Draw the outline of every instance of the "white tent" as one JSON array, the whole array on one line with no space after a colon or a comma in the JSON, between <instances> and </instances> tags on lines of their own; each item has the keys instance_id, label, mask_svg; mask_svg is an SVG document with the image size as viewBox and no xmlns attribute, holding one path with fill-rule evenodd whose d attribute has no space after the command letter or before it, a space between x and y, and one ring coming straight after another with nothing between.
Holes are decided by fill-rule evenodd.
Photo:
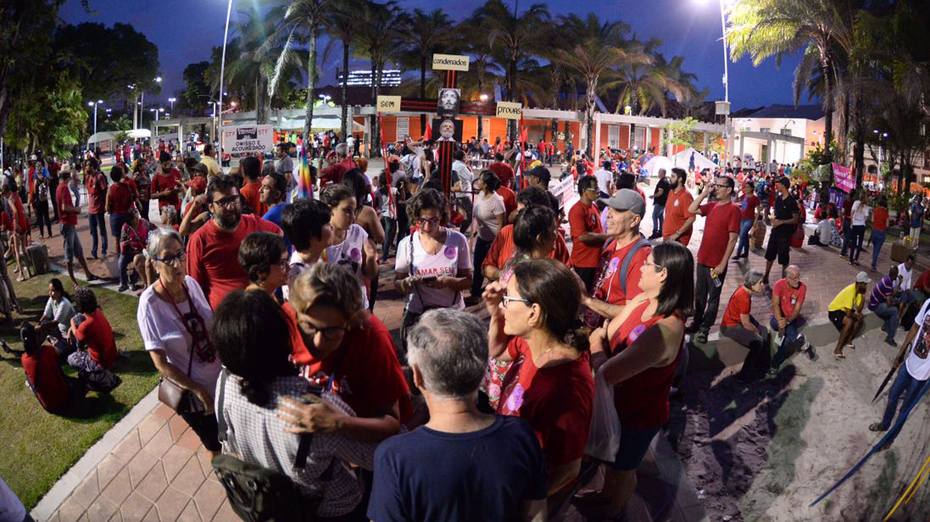
<instances>
[{"instance_id":1,"label":"white tent","mask_svg":"<svg viewBox=\"0 0 930 522\"><path fill-rule=\"evenodd\" d=\"M650 177L656 177L659 170L664 169L668 175L673 167L672 161L668 158L664 156L653 156L642 168L647 171Z\"/></svg>"},{"instance_id":2,"label":"white tent","mask_svg":"<svg viewBox=\"0 0 930 522\"><path fill-rule=\"evenodd\" d=\"M697 151L693 148L689 147L675 155L673 159L675 166L687 169L690 165L690 160L693 153L694 156L694 166L696 170L709 169L713 169L718 168L716 164Z\"/></svg>"},{"instance_id":3,"label":"white tent","mask_svg":"<svg viewBox=\"0 0 930 522\"><path fill-rule=\"evenodd\" d=\"M341 130L342 120L339 116L314 115L312 123L312 131L331 130ZM275 125L276 130L303 130L304 126L305 118L292 118L281 117L281 126ZM364 125L357 123L353 119L352 132L364 132L365 128Z\"/></svg>"}]
</instances>

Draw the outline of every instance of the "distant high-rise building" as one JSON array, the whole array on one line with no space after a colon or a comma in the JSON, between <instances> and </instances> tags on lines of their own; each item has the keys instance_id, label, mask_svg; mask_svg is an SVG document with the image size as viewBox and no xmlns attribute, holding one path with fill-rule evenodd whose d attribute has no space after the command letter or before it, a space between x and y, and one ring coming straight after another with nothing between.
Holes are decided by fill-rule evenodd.
<instances>
[{"instance_id":1,"label":"distant high-rise building","mask_svg":"<svg viewBox=\"0 0 930 522\"><path fill-rule=\"evenodd\" d=\"M348 86L365 86L372 87L374 82L372 70L356 70L348 72ZM401 81L401 70L383 70L381 73L381 86L388 87L392 87L400 85ZM343 72L337 70L337 84L341 85L343 81Z\"/></svg>"}]
</instances>

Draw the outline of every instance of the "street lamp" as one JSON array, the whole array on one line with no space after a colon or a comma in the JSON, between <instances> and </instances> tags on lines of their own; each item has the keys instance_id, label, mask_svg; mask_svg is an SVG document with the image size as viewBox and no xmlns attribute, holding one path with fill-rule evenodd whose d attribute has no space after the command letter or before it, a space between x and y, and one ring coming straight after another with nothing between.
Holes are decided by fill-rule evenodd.
<instances>
[{"instance_id":1,"label":"street lamp","mask_svg":"<svg viewBox=\"0 0 930 522\"><path fill-rule=\"evenodd\" d=\"M141 102L139 103L140 107L139 122L139 128L143 127L142 123L144 111L144 91L141 91ZM162 83L162 76L158 76L153 79L156 83ZM136 87L134 83L131 88Z\"/></svg>"},{"instance_id":2,"label":"street lamp","mask_svg":"<svg viewBox=\"0 0 930 522\"><path fill-rule=\"evenodd\" d=\"M177 101L176 98L172 97L168 98L168 99L170 106L170 110L173 110L173 103Z\"/></svg>"},{"instance_id":3,"label":"street lamp","mask_svg":"<svg viewBox=\"0 0 930 522\"><path fill-rule=\"evenodd\" d=\"M730 151L731 139L729 138L730 132L730 123L728 75L728 47L727 38L726 15L727 5L732 5L735 0L719 0L719 5L721 21L724 63L724 73L722 79L725 91L724 107L725 125L725 132L724 155L727 161L730 156ZM701 5L706 4L709 0L694 0ZM725 160L724 166L727 164Z\"/></svg>"},{"instance_id":4,"label":"street lamp","mask_svg":"<svg viewBox=\"0 0 930 522\"><path fill-rule=\"evenodd\" d=\"M99 104L103 103L103 100L97 100L96 102L92 101L88 101L88 107L93 107L94 111L94 134L96 134L97 130L97 108Z\"/></svg>"},{"instance_id":5,"label":"street lamp","mask_svg":"<svg viewBox=\"0 0 930 522\"><path fill-rule=\"evenodd\" d=\"M228 0L222 53L221 62L220 80L219 85L219 98L218 102L220 118L219 125L219 152L220 160L222 163L223 153L223 138L222 103L224 92L224 84L223 86L225 67L225 60L228 36L229 24L233 0Z\"/></svg>"}]
</instances>

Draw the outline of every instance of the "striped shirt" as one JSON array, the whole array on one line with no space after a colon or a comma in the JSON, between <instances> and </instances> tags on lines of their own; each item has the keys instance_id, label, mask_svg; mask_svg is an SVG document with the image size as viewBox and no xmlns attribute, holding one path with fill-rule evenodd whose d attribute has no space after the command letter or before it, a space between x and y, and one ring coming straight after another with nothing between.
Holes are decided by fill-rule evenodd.
<instances>
[{"instance_id":1,"label":"striped shirt","mask_svg":"<svg viewBox=\"0 0 930 522\"><path fill-rule=\"evenodd\" d=\"M894 288L894 282L891 277L886 275L874 286L869 299L868 306L869 310L874 310L880 304L886 302L887 298L893 294Z\"/></svg>"}]
</instances>

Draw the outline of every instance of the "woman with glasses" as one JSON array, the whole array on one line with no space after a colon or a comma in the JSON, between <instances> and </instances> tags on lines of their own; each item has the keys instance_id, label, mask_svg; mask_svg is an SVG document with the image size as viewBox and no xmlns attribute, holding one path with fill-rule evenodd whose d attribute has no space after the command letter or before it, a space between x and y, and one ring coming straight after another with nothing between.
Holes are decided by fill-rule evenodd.
<instances>
[{"instance_id":1,"label":"woman with glasses","mask_svg":"<svg viewBox=\"0 0 930 522\"><path fill-rule=\"evenodd\" d=\"M417 230L402 240L396 253L394 288L407 298L401 330L402 347L405 347L406 334L424 312L434 308L456 308L461 310L466 307L461 293L470 287L472 282L472 263L467 240L463 234L447 228L449 220L449 206L444 196L436 190L424 188L406 202L409 221L417 226Z\"/></svg>"},{"instance_id":2,"label":"woman with glasses","mask_svg":"<svg viewBox=\"0 0 930 522\"><path fill-rule=\"evenodd\" d=\"M287 248L283 238L279 235L267 232L254 232L243 240L239 248L238 257L239 264L248 275L250 283L246 290L261 290L274 297L277 290L287 284L289 265L289 260Z\"/></svg>"},{"instance_id":3,"label":"woman with glasses","mask_svg":"<svg viewBox=\"0 0 930 522\"><path fill-rule=\"evenodd\" d=\"M655 244L643 265L638 285L642 292L630 300L619 315L590 334L593 369L602 373L607 383L614 386L614 401L620 422L621 434L619 451L613 462L609 462L603 491L587 499L607 504L602 517L611 521L620 514L636 487L636 472L654 436L669 419L669 391L683 353L684 321L692 313L693 295L693 259L689 249L677 242L665 241Z\"/></svg>"},{"instance_id":4,"label":"woman with glasses","mask_svg":"<svg viewBox=\"0 0 930 522\"><path fill-rule=\"evenodd\" d=\"M328 185L321 193L320 198L332 211L331 223L333 230L332 244L325 249L324 258L327 262L346 266L355 276L362 294L363 307L368 309L368 293L366 281L377 277L378 273L376 248L369 235L363 227L355 223L357 203L355 195L346 185Z\"/></svg>"},{"instance_id":5,"label":"woman with glasses","mask_svg":"<svg viewBox=\"0 0 930 522\"><path fill-rule=\"evenodd\" d=\"M582 287L576 275L561 263L548 259L534 259L514 264L511 278L488 284L483 297L491 317L489 328L489 356L499 361L514 361L503 381L497 410L498 414L518 416L529 422L539 438L547 461L549 513L554 513L570 494L578 476L591 418L594 390L590 367L587 336L575 334L575 325L582 299Z\"/></svg>"},{"instance_id":6,"label":"woman with glasses","mask_svg":"<svg viewBox=\"0 0 930 522\"><path fill-rule=\"evenodd\" d=\"M138 305L137 319L145 347L161 374L189 392L177 411L199 437L205 448L215 457L221 449L217 436L217 422L213 410L216 383L221 367L221 362L209 338L209 334L213 313L209 303L197 281L188 275L185 266L185 257L180 234L171 228L161 227L150 231L147 249L148 259L154 263L158 277L155 283L143 292Z\"/></svg>"},{"instance_id":7,"label":"woman with glasses","mask_svg":"<svg viewBox=\"0 0 930 522\"><path fill-rule=\"evenodd\" d=\"M390 334L381 321L362 306L361 292L354 277L346 267L330 263L316 263L305 270L289 284L289 300L283 307L289 326L292 349L291 359L301 376L327 393L335 394L353 410L358 417L352 417L325 403L305 404L289 399L282 399L281 412L295 431L311 433L337 433L359 441L376 442L398 433L401 425L412 413L408 387L396 356Z\"/></svg>"}]
</instances>

